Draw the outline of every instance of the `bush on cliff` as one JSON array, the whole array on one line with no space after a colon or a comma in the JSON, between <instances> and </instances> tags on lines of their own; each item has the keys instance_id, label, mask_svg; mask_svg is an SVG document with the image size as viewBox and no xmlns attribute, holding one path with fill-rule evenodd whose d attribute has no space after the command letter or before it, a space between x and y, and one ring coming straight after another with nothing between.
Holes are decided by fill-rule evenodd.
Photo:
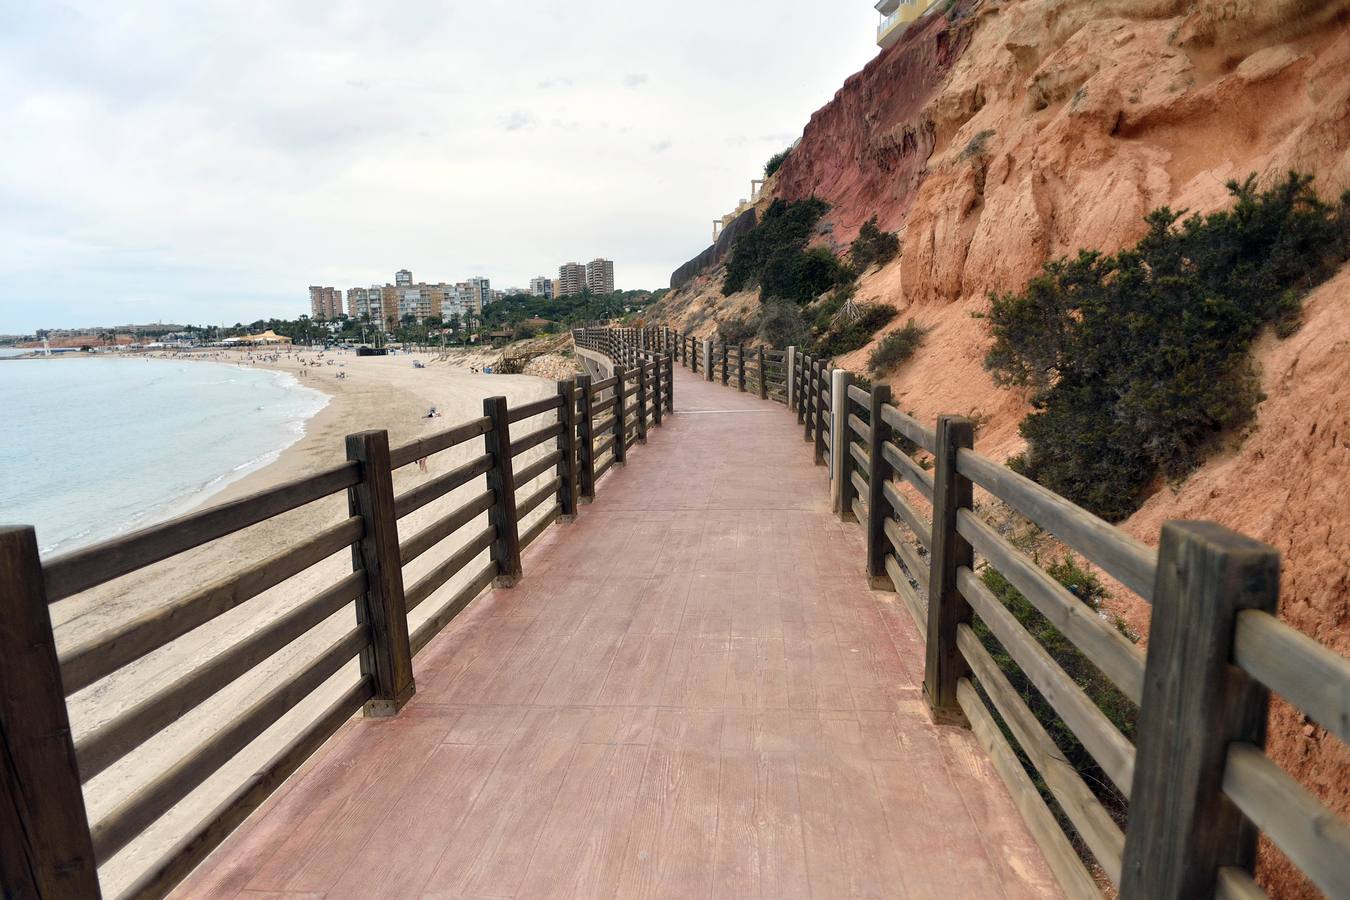
<instances>
[{"instance_id":1,"label":"bush on cliff","mask_svg":"<svg viewBox=\"0 0 1350 900\"><path fill-rule=\"evenodd\" d=\"M913 357L929 330L911 319L905 325L885 336L870 353L868 363L869 370L873 377L881 378Z\"/></svg>"},{"instance_id":2,"label":"bush on cliff","mask_svg":"<svg viewBox=\"0 0 1350 900\"><path fill-rule=\"evenodd\" d=\"M723 286L724 293L730 294L758 284L761 288L761 300L784 299L807 304L832 286L851 279L852 273L826 248L805 249L813 232L830 205L817 198L800 201L775 200L758 223L738 239L732 249Z\"/></svg>"},{"instance_id":3,"label":"bush on cliff","mask_svg":"<svg viewBox=\"0 0 1350 900\"><path fill-rule=\"evenodd\" d=\"M890 262L899 252L900 244L898 237L894 233L882 231L879 227L877 216L872 216L862 227L850 250L850 259L853 269L860 274L873 265L883 266Z\"/></svg>"},{"instance_id":4,"label":"bush on cliff","mask_svg":"<svg viewBox=\"0 0 1350 900\"><path fill-rule=\"evenodd\" d=\"M770 177L779 170L790 154L790 149L773 154L764 166L764 174L766 178Z\"/></svg>"},{"instance_id":5,"label":"bush on cliff","mask_svg":"<svg viewBox=\"0 0 1350 900\"><path fill-rule=\"evenodd\" d=\"M1350 192L1336 206L1322 202L1311 188L1311 179L1293 173L1269 191L1257 193L1253 179L1228 185L1236 201L1232 210L1182 219L1182 214L1163 207L1147 216L1148 233L1135 247L1110 256L1092 251L1048 263L1022 294L993 295L988 316L993 343L984 363L1001 384L1033 387L1033 411L1020 428L1029 445L1020 467L1030 477L1111 521L1133 513L1160 478L1179 479L1198 466L1226 434L1250 422L1260 395L1248 351L1263 327L1273 324L1282 336L1296 331L1302 296L1350 257Z\"/></svg>"},{"instance_id":6,"label":"bush on cliff","mask_svg":"<svg viewBox=\"0 0 1350 900\"><path fill-rule=\"evenodd\" d=\"M813 355L832 358L860 349L870 343L874 334L897 314L896 308L880 303L854 304L850 301L834 318L829 328L819 336L811 351ZM855 315L846 314L849 308L857 311Z\"/></svg>"}]
</instances>

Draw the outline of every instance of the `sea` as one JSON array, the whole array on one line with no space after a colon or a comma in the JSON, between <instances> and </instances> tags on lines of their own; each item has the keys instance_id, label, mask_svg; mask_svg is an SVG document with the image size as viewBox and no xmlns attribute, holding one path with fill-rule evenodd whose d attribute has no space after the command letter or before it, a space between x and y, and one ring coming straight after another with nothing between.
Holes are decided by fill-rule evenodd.
<instances>
[{"instance_id":1,"label":"sea","mask_svg":"<svg viewBox=\"0 0 1350 900\"><path fill-rule=\"evenodd\" d=\"M43 556L62 553L184 513L233 481L273 461L304 434L306 422L327 404L327 395L303 386L289 374L217 363L137 358L112 358L15 360L0 352L0 523L34 525Z\"/></svg>"}]
</instances>

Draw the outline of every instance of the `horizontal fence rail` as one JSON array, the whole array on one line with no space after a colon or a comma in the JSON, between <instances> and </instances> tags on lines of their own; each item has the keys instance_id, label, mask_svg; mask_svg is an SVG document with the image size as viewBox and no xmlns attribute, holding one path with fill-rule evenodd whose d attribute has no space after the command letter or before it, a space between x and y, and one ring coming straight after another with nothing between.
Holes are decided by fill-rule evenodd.
<instances>
[{"instance_id":1,"label":"horizontal fence rail","mask_svg":"<svg viewBox=\"0 0 1350 900\"><path fill-rule=\"evenodd\" d=\"M7 802L0 804L4 896L101 897L96 868L133 842L289 713L341 678L349 678L313 716L200 823L156 858L120 896L163 897L358 710L369 716L395 716L415 691L415 657L489 586L511 587L522 575L521 553L554 522L574 520L579 503L594 499L597 479L629 445L642 442L674 409L671 354L614 342L615 377L595 382L584 376L559 382L553 395L511 407L501 396L484 400L483 415L393 448L384 431L347 436L347 461L308 476L46 561L40 560L33 528L0 528L0 587L11 623L0 631L0 779ZM314 503L343 499L346 513L333 524L295 537L288 547L211 583L191 587L150 611L58 650L48 606ZM342 554L350 555L351 571L205 660L163 672L144 696L72 740L66 698L85 691L295 577ZM166 768L115 802L95 822L88 819L82 786L136 753L148 742L284 653L292 674L268 683ZM444 471L395 493L392 473L450 452L456 455Z\"/></svg>"},{"instance_id":2,"label":"horizontal fence rail","mask_svg":"<svg viewBox=\"0 0 1350 900\"><path fill-rule=\"evenodd\" d=\"M1071 897L1102 894L1087 860L1126 898L1264 897L1253 876L1257 835L1262 832L1328 896L1350 896L1350 829L1262 752L1269 694L1273 690L1344 743L1350 740L1350 661L1275 618L1279 556L1270 548L1209 523L1167 523L1157 551L1025 477L973 450L973 423L951 415L925 425L895 406L885 385L864 389L845 371L799 348L758 348L659 329L589 329L578 335L578 347L654 346L702 379L782 404L795 415L815 463L829 468L832 508L843 521L857 521L866 536L865 569L874 588L895 592L924 640L925 696L935 720L968 726L989 755L1058 880ZM1147 653L981 514L974 491L1048 533L1154 607ZM989 586L994 575L1010 586L1045 623L1107 680L1137 715L1132 737L1125 734L1059 661ZM1097 766L1089 774L1076 769L1031 703L1030 689Z\"/></svg>"}]
</instances>

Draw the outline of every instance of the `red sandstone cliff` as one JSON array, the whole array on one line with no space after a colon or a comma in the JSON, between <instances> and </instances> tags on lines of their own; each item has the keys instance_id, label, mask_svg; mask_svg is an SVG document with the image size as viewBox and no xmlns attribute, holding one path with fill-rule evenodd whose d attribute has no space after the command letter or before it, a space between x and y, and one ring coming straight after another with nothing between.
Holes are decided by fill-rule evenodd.
<instances>
[{"instance_id":1,"label":"red sandstone cliff","mask_svg":"<svg viewBox=\"0 0 1350 900\"><path fill-rule=\"evenodd\" d=\"M951 17L933 16L854 76L808 124L800 144L768 187L765 200L819 195L834 204L821 240L844 246L871 215L903 237L903 251L894 263L863 278L858 295L900 307L895 326L912 316L932 329L917 357L890 380L899 405L929 419L940 412L968 414L980 421L980 450L1001 457L1021 449L1017 426L1028 411L1023 395L994 386L981 364L989 340L972 314L985 308L988 292L1019 290L1046 260L1090 247L1113 252L1143 235L1145 211L1163 205L1205 212L1227 203L1226 181L1256 172L1265 186L1292 169L1312 174L1328 198L1350 187L1350 0L1008 0L958 3ZM1350 452L1350 266L1307 300L1304 329L1286 341L1266 340L1256 350L1266 396L1250 435L1175 488L1163 488L1123 527L1150 543L1164 518L1210 518L1271 543L1284 554L1282 615L1295 626L1347 656L1350 651ZM1271 755L1341 815L1350 819L1350 749L1283 706L1272 713ZM721 298L719 272L711 272L670 296L663 304L669 323L710 334L714 317L753 309L753 294ZM1279 897L1318 896L1288 864L1267 854L1263 877ZM1122 596L1116 611L1140 633L1147 633L1147 607ZM862 371L867 349L845 357L841 364Z\"/></svg>"}]
</instances>

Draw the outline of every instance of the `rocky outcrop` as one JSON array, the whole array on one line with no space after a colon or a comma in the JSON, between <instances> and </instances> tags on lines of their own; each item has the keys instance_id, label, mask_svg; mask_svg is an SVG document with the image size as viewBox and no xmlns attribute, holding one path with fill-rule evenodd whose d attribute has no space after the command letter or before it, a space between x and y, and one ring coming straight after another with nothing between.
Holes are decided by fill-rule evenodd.
<instances>
[{"instance_id":1,"label":"rocky outcrop","mask_svg":"<svg viewBox=\"0 0 1350 900\"><path fill-rule=\"evenodd\" d=\"M670 288L675 289L683 287L697 277L720 263L730 252L736 241L747 232L754 228L757 222L757 208L751 207L735 218L723 229L714 243L702 253L679 268L672 274Z\"/></svg>"}]
</instances>

